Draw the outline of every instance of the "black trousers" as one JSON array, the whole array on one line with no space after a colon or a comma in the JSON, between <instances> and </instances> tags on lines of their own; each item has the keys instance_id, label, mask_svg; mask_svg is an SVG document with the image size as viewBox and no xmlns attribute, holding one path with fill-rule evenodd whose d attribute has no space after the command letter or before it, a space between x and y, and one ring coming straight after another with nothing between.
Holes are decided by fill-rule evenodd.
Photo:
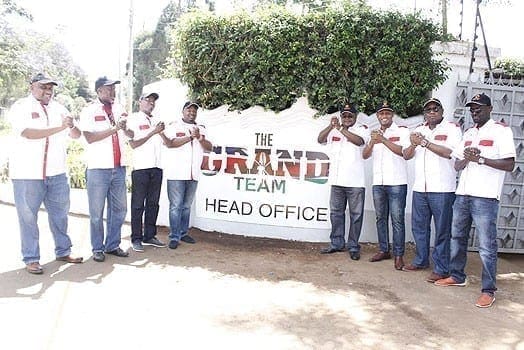
<instances>
[{"instance_id":1,"label":"black trousers","mask_svg":"<svg viewBox=\"0 0 524 350\"><path fill-rule=\"evenodd\" d=\"M157 232L156 225L159 209L159 200L162 182L162 169L156 168L150 168L146 169L133 170L131 174L132 182L131 207L131 242L142 241L146 241L154 237Z\"/></svg>"}]
</instances>

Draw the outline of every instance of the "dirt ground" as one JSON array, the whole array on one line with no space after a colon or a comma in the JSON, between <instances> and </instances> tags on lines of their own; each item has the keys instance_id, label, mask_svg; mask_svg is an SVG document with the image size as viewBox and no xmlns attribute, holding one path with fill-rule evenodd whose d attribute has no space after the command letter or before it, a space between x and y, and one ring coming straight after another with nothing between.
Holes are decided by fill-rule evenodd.
<instances>
[{"instance_id":1,"label":"dirt ground","mask_svg":"<svg viewBox=\"0 0 524 350\"><path fill-rule=\"evenodd\" d=\"M91 260L88 218L71 215L70 227L74 253L85 256L86 260L82 265L62 264L54 261L52 240L48 231L45 211L40 216L42 262L45 274L37 277L26 273L20 261L15 209L8 205L0 205L5 240L0 259L0 341L2 349L91 349L98 344L104 348L137 349L463 349L524 349L524 255L499 254L497 300L491 309L478 309L473 305L480 292L480 265L477 253L470 253L467 268L470 283L465 287L437 287L423 280L430 271L404 272L394 270L392 259L371 264L368 259L376 250L375 244L362 244L362 260L351 261L347 253L320 255L319 251L325 244L244 237L192 229L191 234L198 242L194 245L182 243L176 250L148 247L144 253L133 252L125 259L109 256L103 264ZM125 224L122 247L129 248L129 225ZM408 244L406 262L413 257L413 247ZM160 228L159 239L166 240L167 228ZM28 333L28 323L36 326Z\"/></svg>"},{"instance_id":2,"label":"dirt ground","mask_svg":"<svg viewBox=\"0 0 524 350\"><path fill-rule=\"evenodd\" d=\"M477 309L474 303L480 292L480 279L481 265L478 253L472 251L467 259L468 287L438 287L424 281L430 270L417 272L401 272L393 269L393 260L372 263L367 261L377 250L376 244L362 244L362 258L359 262L350 260L347 252L321 256L318 251L326 244L300 242L239 236L193 229L191 233L198 241L198 257L192 253L179 256L179 262L186 264L195 263L199 266L229 275L239 275L246 278L279 283L287 282L311 285L328 293L333 292L343 296L340 312L320 315L315 311L298 316L278 317L280 326L304 330L311 338L313 348L389 348L512 349L524 349L524 255L499 254L497 302L491 309ZM414 254L414 244L407 243L406 262L410 262ZM368 313L365 323L358 316L364 312ZM254 321L246 319L236 320L241 323ZM296 297L299 301L302 297L297 290ZM253 295L253 301L257 301L257 295ZM164 227L163 234L168 234ZM260 294L266 293L262 288Z\"/></svg>"}]
</instances>

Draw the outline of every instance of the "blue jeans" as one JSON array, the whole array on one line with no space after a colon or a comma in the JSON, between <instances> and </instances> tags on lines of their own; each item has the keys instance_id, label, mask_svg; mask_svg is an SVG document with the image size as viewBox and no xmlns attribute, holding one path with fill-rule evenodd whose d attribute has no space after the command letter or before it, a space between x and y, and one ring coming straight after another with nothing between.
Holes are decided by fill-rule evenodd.
<instances>
[{"instance_id":1,"label":"blue jeans","mask_svg":"<svg viewBox=\"0 0 524 350\"><path fill-rule=\"evenodd\" d=\"M430 238L431 234L431 220L433 216L435 227L435 234L434 247L432 255L434 266L434 272L440 275L449 275L450 246L451 230L453 208L453 204L455 197L455 193L442 193L420 192L413 191L412 202L412 229L413 235L416 245L416 254L412 264L419 267L429 267Z\"/></svg>"},{"instance_id":2,"label":"blue jeans","mask_svg":"<svg viewBox=\"0 0 524 350\"><path fill-rule=\"evenodd\" d=\"M154 237L158 231L156 225L159 209L159 203L162 181L162 169L156 168L150 168L146 169L133 170L131 174L132 182L131 207L131 242L142 241L146 241Z\"/></svg>"},{"instance_id":3,"label":"blue jeans","mask_svg":"<svg viewBox=\"0 0 524 350\"><path fill-rule=\"evenodd\" d=\"M55 256L58 257L68 256L71 251L71 240L67 233L68 227L68 215L70 204L70 190L67 178L65 174L59 174L59 175L46 177L44 180L22 179L12 179L13 185L14 199L18 217L20 229L21 245L21 251L24 263L27 264L40 261L39 236L39 230L37 220L39 208L43 202L48 214L48 220L50 229L53 235L55 246Z\"/></svg>"},{"instance_id":4,"label":"blue jeans","mask_svg":"<svg viewBox=\"0 0 524 350\"><path fill-rule=\"evenodd\" d=\"M451 252L450 269L451 275L457 282L464 282L466 278L464 270L467 260L467 248L470 230L473 222L475 225L475 231L478 238L479 246L479 253L482 264L482 292L492 294L497 290L496 285L496 272L498 244L497 243L497 229L496 224L498 213L499 201L495 199L469 196L457 195L453 208L453 218L451 244Z\"/></svg>"},{"instance_id":5,"label":"blue jeans","mask_svg":"<svg viewBox=\"0 0 524 350\"><path fill-rule=\"evenodd\" d=\"M122 166L110 169L87 169L86 174L88 199L90 219L90 228L92 251L95 252L112 251L119 247L121 240L121 228L124 222L127 210L127 201L126 197L127 193L125 179L126 169ZM107 211L106 232L105 243L104 240L103 214L105 206L107 200Z\"/></svg>"},{"instance_id":6,"label":"blue jeans","mask_svg":"<svg viewBox=\"0 0 524 350\"><path fill-rule=\"evenodd\" d=\"M345 228L346 218L345 213L347 204L349 208L350 220L348 239L348 249L352 252L359 252L360 248L359 241L363 220L364 203L365 193L365 188L336 186L331 186L330 205L330 217L332 228L330 236L331 243L331 247L337 249L341 249L345 247Z\"/></svg>"},{"instance_id":7,"label":"blue jeans","mask_svg":"<svg viewBox=\"0 0 524 350\"><path fill-rule=\"evenodd\" d=\"M198 182L194 180L167 180L167 191L169 202L169 221L170 227L169 240L178 242L188 232L191 207L196 191Z\"/></svg>"},{"instance_id":8,"label":"blue jeans","mask_svg":"<svg viewBox=\"0 0 524 350\"><path fill-rule=\"evenodd\" d=\"M389 227L388 216L391 216L393 235L393 256L403 256L405 249L405 212L407 189L407 184L390 186L388 185L375 185L372 187L374 204L376 216L376 225L380 251L385 252L389 252Z\"/></svg>"}]
</instances>

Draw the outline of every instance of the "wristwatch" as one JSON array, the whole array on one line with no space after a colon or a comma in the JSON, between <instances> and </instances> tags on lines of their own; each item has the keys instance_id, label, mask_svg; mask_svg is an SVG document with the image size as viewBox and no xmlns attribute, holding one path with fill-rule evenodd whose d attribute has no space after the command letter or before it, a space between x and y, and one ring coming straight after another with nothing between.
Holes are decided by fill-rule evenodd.
<instances>
[{"instance_id":1,"label":"wristwatch","mask_svg":"<svg viewBox=\"0 0 524 350\"><path fill-rule=\"evenodd\" d=\"M479 165L484 165L485 163L485 158L481 157L479 157L478 162Z\"/></svg>"},{"instance_id":2,"label":"wristwatch","mask_svg":"<svg viewBox=\"0 0 524 350\"><path fill-rule=\"evenodd\" d=\"M427 147L429 143L429 141L425 139L423 139L420 144L422 148L423 147Z\"/></svg>"}]
</instances>

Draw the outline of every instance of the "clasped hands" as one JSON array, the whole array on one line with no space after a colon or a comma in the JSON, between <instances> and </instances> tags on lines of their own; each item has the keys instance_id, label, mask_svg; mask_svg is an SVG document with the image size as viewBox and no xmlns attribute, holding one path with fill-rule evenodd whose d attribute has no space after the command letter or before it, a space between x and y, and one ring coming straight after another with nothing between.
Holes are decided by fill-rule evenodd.
<instances>
[{"instance_id":1,"label":"clasped hands","mask_svg":"<svg viewBox=\"0 0 524 350\"><path fill-rule=\"evenodd\" d=\"M419 146L424 144L424 142L427 142L426 138L419 132L411 132L413 133L409 134L409 140L413 146Z\"/></svg>"},{"instance_id":2,"label":"clasped hands","mask_svg":"<svg viewBox=\"0 0 524 350\"><path fill-rule=\"evenodd\" d=\"M466 147L463 154L465 159L469 161L476 162L478 163L480 156L481 150L475 147Z\"/></svg>"}]
</instances>

